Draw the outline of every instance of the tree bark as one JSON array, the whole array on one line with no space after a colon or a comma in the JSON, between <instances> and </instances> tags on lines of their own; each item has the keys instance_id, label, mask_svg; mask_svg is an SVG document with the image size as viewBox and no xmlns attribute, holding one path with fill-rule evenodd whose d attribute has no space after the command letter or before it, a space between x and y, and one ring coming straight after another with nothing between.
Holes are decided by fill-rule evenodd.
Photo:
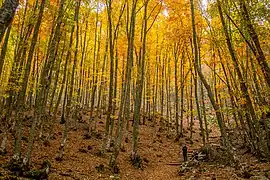
<instances>
[{"instance_id":1,"label":"tree bark","mask_svg":"<svg viewBox=\"0 0 270 180\"><path fill-rule=\"evenodd\" d=\"M1 8L0 9L0 43L2 40L4 35L7 28L11 23L15 14L17 8L19 4L19 0L5 0Z\"/></svg>"}]
</instances>

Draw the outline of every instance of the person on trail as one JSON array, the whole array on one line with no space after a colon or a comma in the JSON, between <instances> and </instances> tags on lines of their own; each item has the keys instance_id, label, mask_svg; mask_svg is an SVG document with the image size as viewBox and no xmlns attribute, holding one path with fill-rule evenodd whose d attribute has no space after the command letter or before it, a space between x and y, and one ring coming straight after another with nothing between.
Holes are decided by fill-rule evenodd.
<instances>
[{"instance_id":1,"label":"person on trail","mask_svg":"<svg viewBox=\"0 0 270 180\"><path fill-rule=\"evenodd\" d=\"M185 163L188 159L187 152L187 147L185 143L182 148L184 160Z\"/></svg>"},{"instance_id":2,"label":"person on trail","mask_svg":"<svg viewBox=\"0 0 270 180\"><path fill-rule=\"evenodd\" d=\"M193 154L193 158L198 161L199 159L199 155L197 151L194 151Z\"/></svg>"}]
</instances>

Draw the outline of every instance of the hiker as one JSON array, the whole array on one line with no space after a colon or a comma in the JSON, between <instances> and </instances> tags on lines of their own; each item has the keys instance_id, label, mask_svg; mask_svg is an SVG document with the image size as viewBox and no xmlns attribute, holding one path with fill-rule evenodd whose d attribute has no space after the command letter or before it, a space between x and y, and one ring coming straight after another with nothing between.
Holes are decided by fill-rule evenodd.
<instances>
[{"instance_id":1,"label":"hiker","mask_svg":"<svg viewBox=\"0 0 270 180\"><path fill-rule=\"evenodd\" d=\"M197 151L194 151L193 154L193 158L198 161L199 159L199 155Z\"/></svg>"},{"instance_id":2,"label":"hiker","mask_svg":"<svg viewBox=\"0 0 270 180\"><path fill-rule=\"evenodd\" d=\"M188 159L187 152L187 147L185 143L182 148L184 160L185 163Z\"/></svg>"}]
</instances>

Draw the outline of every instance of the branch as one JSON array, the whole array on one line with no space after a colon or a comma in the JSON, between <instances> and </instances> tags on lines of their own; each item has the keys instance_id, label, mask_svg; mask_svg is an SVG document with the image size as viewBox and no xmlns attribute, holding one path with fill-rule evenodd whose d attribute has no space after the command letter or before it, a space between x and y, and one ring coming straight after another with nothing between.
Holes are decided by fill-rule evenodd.
<instances>
[{"instance_id":1,"label":"branch","mask_svg":"<svg viewBox=\"0 0 270 180\"><path fill-rule=\"evenodd\" d=\"M156 20L158 15L159 15L162 5L162 3L158 12L154 18L154 19L150 26L147 30L146 33L148 33L152 27ZM150 13L149 17L150 17L151 13ZM155 9L155 8L154 7L154 9ZM148 19L149 19L150 18L148 18Z\"/></svg>"},{"instance_id":2,"label":"branch","mask_svg":"<svg viewBox=\"0 0 270 180\"><path fill-rule=\"evenodd\" d=\"M213 69L210 65L206 63L206 64L211 70L212 71L213 71L216 76L217 74L217 76L228 88L228 84L224 81L226 80L223 80L223 78L221 78L219 74L214 70Z\"/></svg>"},{"instance_id":3,"label":"branch","mask_svg":"<svg viewBox=\"0 0 270 180\"><path fill-rule=\"evenodd\" d=\"M121 19L125 9L126 5L126 3L124 3L121 8L120 11L119 19L118 20L114 33L114 43L116 39L116 35L118 31L120 24Z\"/></svg>"},{"instance_id":4,"label":"branch","mask_svg":"<svg viewBox=\"0 0 270 180\"><path fill-rule=\"evenodd\" d=\"M152 14L157 7L160 3L157 3L150 13L147 19L148 20L149 20Z\"/></svg>"},{"instance_id":5,"label":"branch","mask_svg":"<svg viewBox=\"0 0 270 180\"><path fill-rule=\"evenodd\" d=\"M237 29L241 35L242 37L251 49L255 56L256 56L257 53L254 47L245 36L241 30L235 22L226 11L225 9L224 12L227 17L233 24Z\"/></svg>"}]
</instances>

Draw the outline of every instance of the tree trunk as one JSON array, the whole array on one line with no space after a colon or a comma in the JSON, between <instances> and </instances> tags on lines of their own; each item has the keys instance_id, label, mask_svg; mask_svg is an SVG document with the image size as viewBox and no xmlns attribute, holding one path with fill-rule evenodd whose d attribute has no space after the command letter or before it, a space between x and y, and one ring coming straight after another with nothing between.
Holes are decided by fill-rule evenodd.
<instances>
[{"instance_id":1,"label":"tree trunk","mask_svg":"<svg viewBox=\"0 0 270 180\"><path fill-rule=\"evenodd\" d=\"M141 116L141 109L142 97L144 80L145 68L146 45L147 37L147 16L148 4L149 0L146 0L144 6L144 12L142 29L141 38L142 48L141 46L140 52L138 66L138 76L136 87L136 95L135 99L134 116L133 133L132 150L132 154L131 154L133 161L138 156L137 154L138 144L139 128L139 124Z\"/></svg>"},{"instance_id":2,"label":"tree trunk","mask_svg":"<svg viewBox=\"0 0 270 180\"><path fill-rule=\"evenodd\" d=\"M0 9L0 43L2 40L4 35L7 28L11 23L15 14L17 8L19 4L19 0L5 0L3 3L2 7Z\"/></svg>"},{"instance_id":3,"label":"tree trunk","mask_svg":"<svg viewBox=\"0 0 270 180\"><path fill-rule=\"evenodd\" d=\"M2 46L0 58L0 77L4 76L1 74L3 74L2 69L3 71L4 62L7 50L8 43L10 35L11 30L11 26L10 26L7 31L7 33L6 33L4 42Z\"/></svg>"},{"instance_id":4,"label":"tree trunk","mask_svg":"<svg viewBox=\"0 0 270 180\"><path fill-rule=\"evenodd\" d=\"M121 113L118 119L118 127L115 145L114 146L114 150L110 160L110 167L114 167L116 163L116 159L119 153L119 149L121 145L124 129L125 125L129 119L130 103L130 93L131 77L131 73L133 65L133 61L134 57L133 58L134 48L134 44L136 15L136 9L138 0L133 0L132 2L130 18L130 24L126 25L129 26L127 34L128 36L128 52L126 68L125 81L125 86L123 89L122 96L123 96L121 100L120 111L123 109L123 117L121 117Z\"/></svg>"},{"instance_id":5,"label":"tree trunk","mask_svg":"<svg viewBox=\"0 0 270 180\"><path fill-rule=\"evenodd\" d=\"M67 142L68 130L71 118L70 117L72 106L73 95L75 79L75 76L77 64L78 45L79 39L79 32L78 19L80 7L81 0L80 0L76 2L74 18L74 22L76 23L76 42L74 55L74 59L71 76L70 79L70 86L69 93L67 98L66 117L65 125L63 134L60 146L60 152L58 157L60 161L61 160L62 160L64 152L64 149ZM72 25L72 26L70 38L70 42L69 49L67 57L67 59L70 59L71 55L71 48L73 44L73 35L75 28L75 24ZM68 87L67 90L68 92Z\"/></svg>"}]
</instances>

